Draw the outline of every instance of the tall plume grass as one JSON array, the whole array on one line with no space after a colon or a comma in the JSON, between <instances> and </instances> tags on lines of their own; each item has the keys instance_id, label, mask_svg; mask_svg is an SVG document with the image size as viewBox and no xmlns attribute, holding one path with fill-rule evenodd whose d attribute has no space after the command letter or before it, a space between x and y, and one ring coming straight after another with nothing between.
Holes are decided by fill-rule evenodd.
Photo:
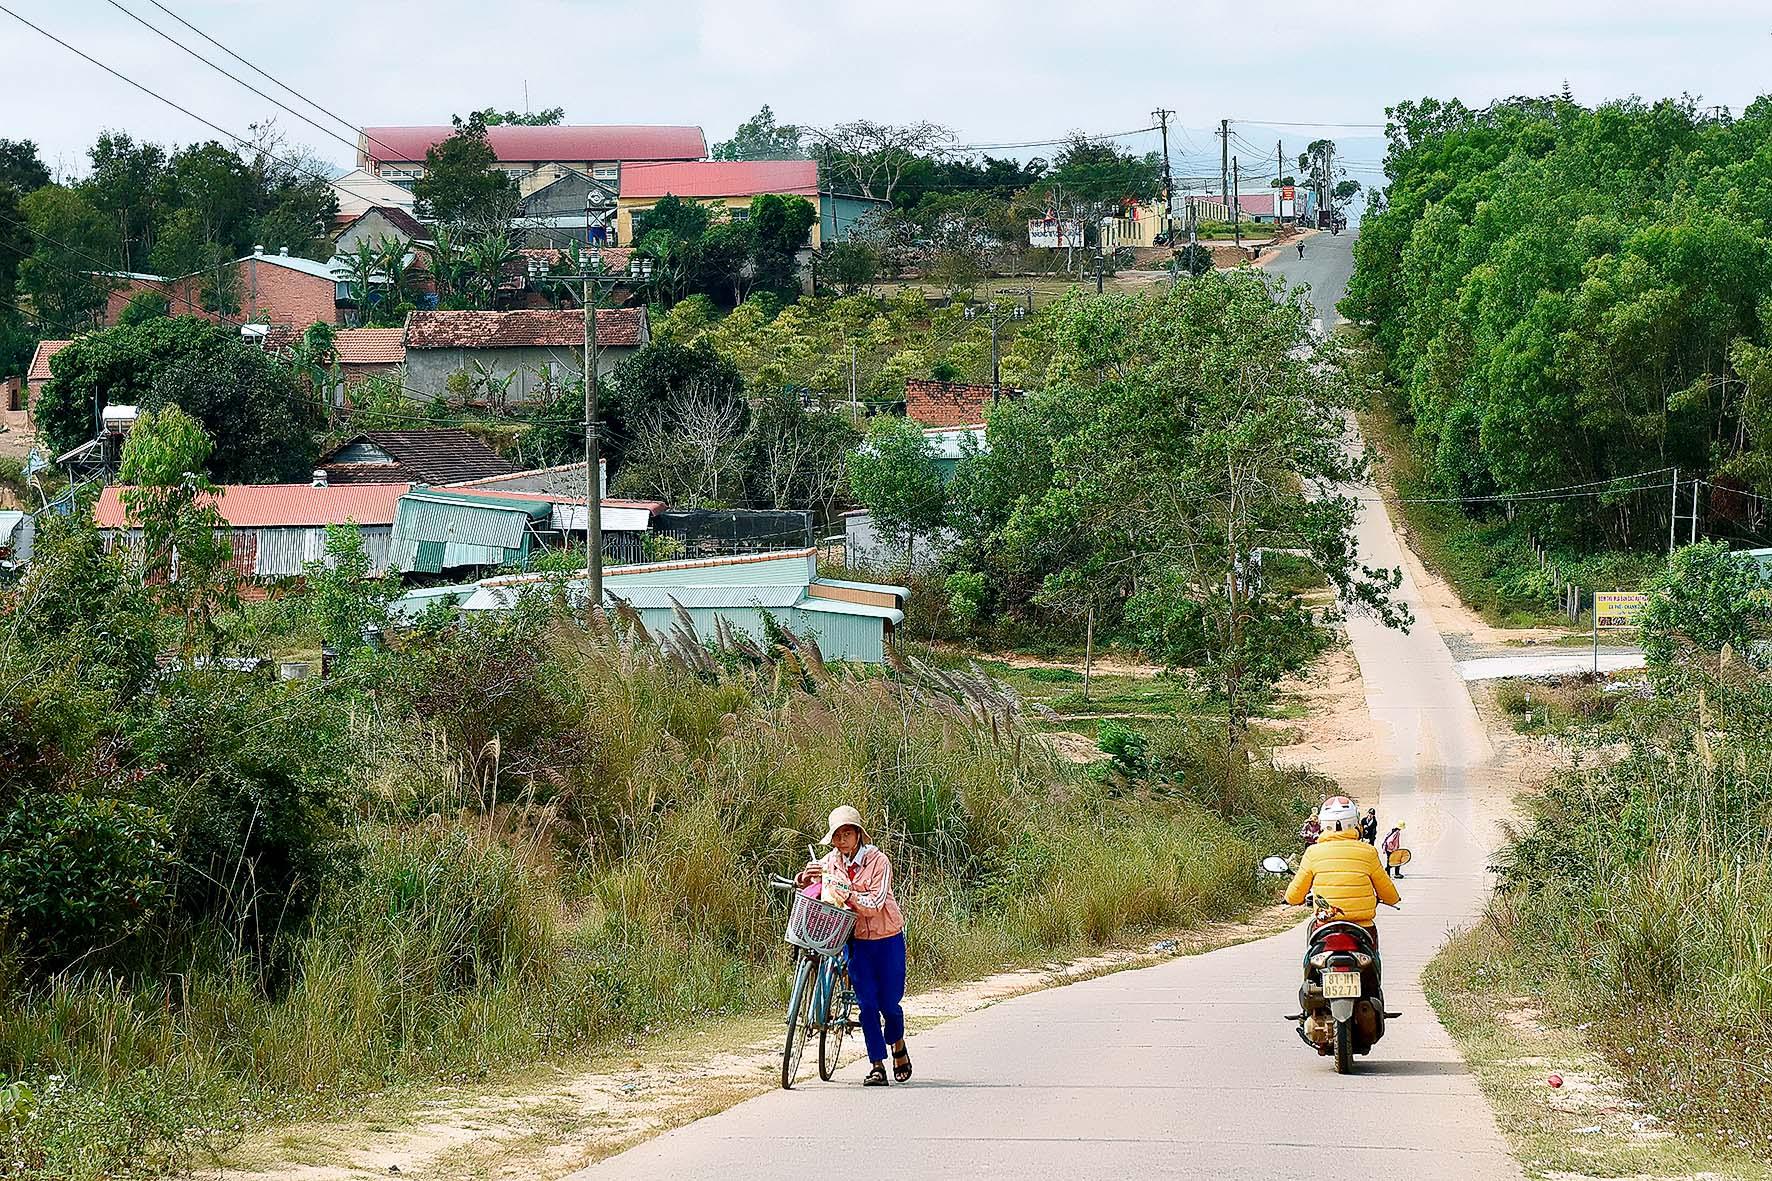
<instances>
[{"instance_id":1,"label":"tall plume grass","mask_svg":"<svg viewBox=\"0 0 1772 1181\"><path fill-rule=\"evenodd\" d=\"M1061 761L1020 723L1016 701L981 677L920 667L859 673L828 666L809 644L766 652L747 641L647 634L633 617L591 627L533 603L508 616L465 620L399 654L352 710L355 868L285 949L289 972L269 991L253 965L199 944L176 973L59 977L45 988L10 980L16 1003L0 1016L0 1073L36 1080L39 1102L11 1146L39 1177L93 1178L130 1164L172 1169L258 1123L337 1109L349 1096L413 1080L463 1077L702 1018L766 1011L783 1003L782 901L764 887L767 873L797 868L832 806L852 802L872 821L874 839L893 854L908 919L913 988L1237 913L1262 893L1251 870L1269 835L1260 817L1225 815L1196 798L1132 804ZM1264 771L1270 793L1298 792L1297 777Z\"/></svg>"}]
</instances>

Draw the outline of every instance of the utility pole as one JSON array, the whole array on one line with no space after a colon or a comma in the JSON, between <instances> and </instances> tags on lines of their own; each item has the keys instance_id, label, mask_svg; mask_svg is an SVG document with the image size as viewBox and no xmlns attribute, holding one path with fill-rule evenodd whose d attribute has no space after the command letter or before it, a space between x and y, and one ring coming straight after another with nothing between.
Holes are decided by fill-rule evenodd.
<instances>
[{"instance_id":1,"label":"utility pole","mask_svg":"<svg viewBox=\"0 0 1772 1181\"><path fill-rule=\"evenodd\" d=\"M1285 175L1283 141L1277 141L1276 146L1275 207L1275 217L1276 231L1281 222L1281 198L1283 179ZM1296 222L1296 203L1295 205L1294 219Z\"/></svg>"},{"instance_id":2,"label":"utility pole","mask_svg":"<svg viewBox=\"0 0 1772 1181\"><path fill-rule=\"evenodd\" d=\"M585 567L588 613L603 608L603 564L600 510L600 440L598 435L597 372L599 357L596 316L596 307L603 290L632 280L649 278L652 270L651 259L635 255L626 274L606 271L600 248L594 244L593 222L600 219L605 226L614 207L598 204L595 193L587 194L586 219L586 241L591 244L589 256L583 259L578 274L557 278L580 283L585 328L583 344L585 497L587 548Z\"/></svg>"},{"instance_id":3,"label":"utility pole","mask_svg":"<svg viewBox=\"0 0 1772 1181\"><path fill-rule=\"evenodd\" d=\"M1233 226L1235 243L1239 251L1241 250L1240 223L1240 190L1239 161L1233 158L1232 163L1232 201L1231 208L1233 216Z\"/></svg>"},{"instance_id":4,"label":"utility pole","mask_svg":"<svg viewBox=\"0 0 1772 1181\"><path fill-rule=\"evenodd\" d=\"M1167 134L1167 120L1176 112L1159 107L1152 115L1160 126L1163 157L1163 189L1164 207L1163 230L1173 249L1173 184Z\"/></svg>"},{"instance_id":5,"label":"utility pole","mask_svg":"<svg viewBox=\"0 0 1772 1181\"><path fill-rule=\"evenodd\" d=\"M1692 482L1692 489L1691 510L1692 516L1690 534L1690 544L1696 545L1697 541L1699 510L1699 486L1701 481L1695 477Z\"/></svg>"},{"instance_id":6,"label":"utility pole","mask_svg":"<svg viewBox=\"0 0 1772 1181\"><path fill-rule=\"evenodd\" d=\"M1335 217L1332 204L1333 192L1332 163L1334 146L1333 141L1325 141L1323 189L1323 202L1321 208L1328 212L1330 225L1335 225Z\"/></svg>"},{"instance_id":7,"label":"utility pole","mask_svg":"<svg viewBox=\"0 0 1772 1181\"><path fill-rule=\"evenodd\" d=\"M1228 141L1229 135L1229 119L1221 119L1219 134L1221 141L1221 197L1228 197L1230 190Z\"/></svg>"}]
</instances>

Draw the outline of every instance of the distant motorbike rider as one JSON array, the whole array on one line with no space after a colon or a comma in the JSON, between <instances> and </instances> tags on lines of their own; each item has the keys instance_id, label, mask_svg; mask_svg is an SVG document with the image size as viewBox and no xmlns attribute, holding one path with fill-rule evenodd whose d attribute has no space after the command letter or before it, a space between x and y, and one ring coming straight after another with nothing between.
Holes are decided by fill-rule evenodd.
<instances>
[{"instance_id":1,"label":"distant motorbike rider","mask_svg":"<svg viewBox=\"0 0 1772 1181\"><path fill-rule=\"evenodd\" d=\"M1318 813L1321 835L1305 852L1284 898L1289 905L1302 905L1314 891L1317 898L1335 909L1334 919L1358 924L1368 929L1376 947L1377 935L1375 924L1377 904L1400 905L1400 895L1387 873L1374 846L1359 839L1362 818L1356 805L1344 795L1325 800Z\"/></svg>"}]
</instances>

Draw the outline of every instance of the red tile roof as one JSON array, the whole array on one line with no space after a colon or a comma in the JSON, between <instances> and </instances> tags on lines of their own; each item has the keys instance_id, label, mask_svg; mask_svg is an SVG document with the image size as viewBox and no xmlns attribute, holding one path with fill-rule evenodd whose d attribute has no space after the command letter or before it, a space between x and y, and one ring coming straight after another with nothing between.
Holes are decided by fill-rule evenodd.
<instances>
[{"instance_id":1,"label":"red tile roof","mask_svg":"<svg viewBox=\"0 0 1772 1181\"><path fill-rule=\"evenodd\" d=\"M390 365L403 363L405 359L404 328L355 328L337 330L335 334L334 353L339 365Z\"/></svg>"},{"instance_id":2,"label":"red tile roof","mask_svg":"<svg viewBox=\"0 0 1772 1181\"><path fill-rule=\"evenodd\" d=\"M620 179L620 196L624 198L661 198L667 194L699 198L745 196L764 194L792 194L815 196L818 191L817 163L809 160L735 162L713 161L623 167Z\"/></svg>"},{"instance_id":3,"label":"red tile roof","mask_svg":"<svg viewBox=\"0 0 1772 1181\"><path fill-rule=\"evenodd\" d=\"M929 427L954 427L984 424L993 396L993 386L910 379L906 383L906 414L910 419ZM1020 391L1004 386L1002 397L1020 397Z\"/></svg>"},{"instance_id":4,"label":"red tile roof","mask_svg":"<svg viewBox=\"0 0 1772 1181\"><path fill-rule=\"evenodd\" d=\"M28 384L35 386L50 379L52 375L50 364L51 359L61 351L73 343L73 340L43 340L38 343L28 368L26 380Z\"/></svg>"},{"instance_id":5,"label":"red tile roof","mask_svg":"<svg viewBox=\"0 0 1772 1181\"><path fill-rule=\"evenodd\" d=\"M416 311L409 314L405 331L407 349L488 349L510 347L569 347L582 344L586 335L583 311L569 310L524 310L504 312L466 311ZM645 308L598 309L596 323L600 346L637 347L645 343L648 335Z\"/></svg>"},{"instance_id":6,"label":"red tile roof","mask_svg":"<svg viewBox=\"0 0 1772 1181\"><path fill-rule=\"evenodd\" d=\"M234 528L277 527L316 527L353 521L360 525L392 525L398 499L411 487L405 483L314 486L307 484L263 485L222 485L215 502L223 518ZM127 515L121 494L128 489L115 485L103 489L95 509L95 521L100 528L127 528Z\"/></svg>"},{"instance_id":7,"label":"red tile roof","mask_svg":"<svg viewBox=\"0 0 1772 1181\"><path fill-rule=\"evenodd\" d=\"M488 140L499 162L525 163L675 160L699 160L707 155L707 143L699 126L606 125L537 127L502 125L488 128ZM452 126L415 126L411 127L371 127L363 129L364 139L359 141L373 161L380 162L423 162L428 149L455 134Z\"/></svg>"}]
</instances>

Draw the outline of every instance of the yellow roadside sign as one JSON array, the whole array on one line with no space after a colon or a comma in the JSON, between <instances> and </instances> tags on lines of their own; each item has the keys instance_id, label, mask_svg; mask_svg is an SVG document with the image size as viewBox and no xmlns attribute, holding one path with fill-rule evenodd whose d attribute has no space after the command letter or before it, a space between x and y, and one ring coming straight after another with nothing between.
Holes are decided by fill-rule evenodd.
<instances>
[{"instance_id":1,"label":"yellow roadside sign","mask_svg":"<svg viewBox=\"0 0 1772 1181\"><path fill-rule=\"evenodd\" d=\"M1594 598L1594 619L1596 630L1615 630L1638 627L1648 596L1642 592L1596 592Z\"/></svg>"}]
</instances>

